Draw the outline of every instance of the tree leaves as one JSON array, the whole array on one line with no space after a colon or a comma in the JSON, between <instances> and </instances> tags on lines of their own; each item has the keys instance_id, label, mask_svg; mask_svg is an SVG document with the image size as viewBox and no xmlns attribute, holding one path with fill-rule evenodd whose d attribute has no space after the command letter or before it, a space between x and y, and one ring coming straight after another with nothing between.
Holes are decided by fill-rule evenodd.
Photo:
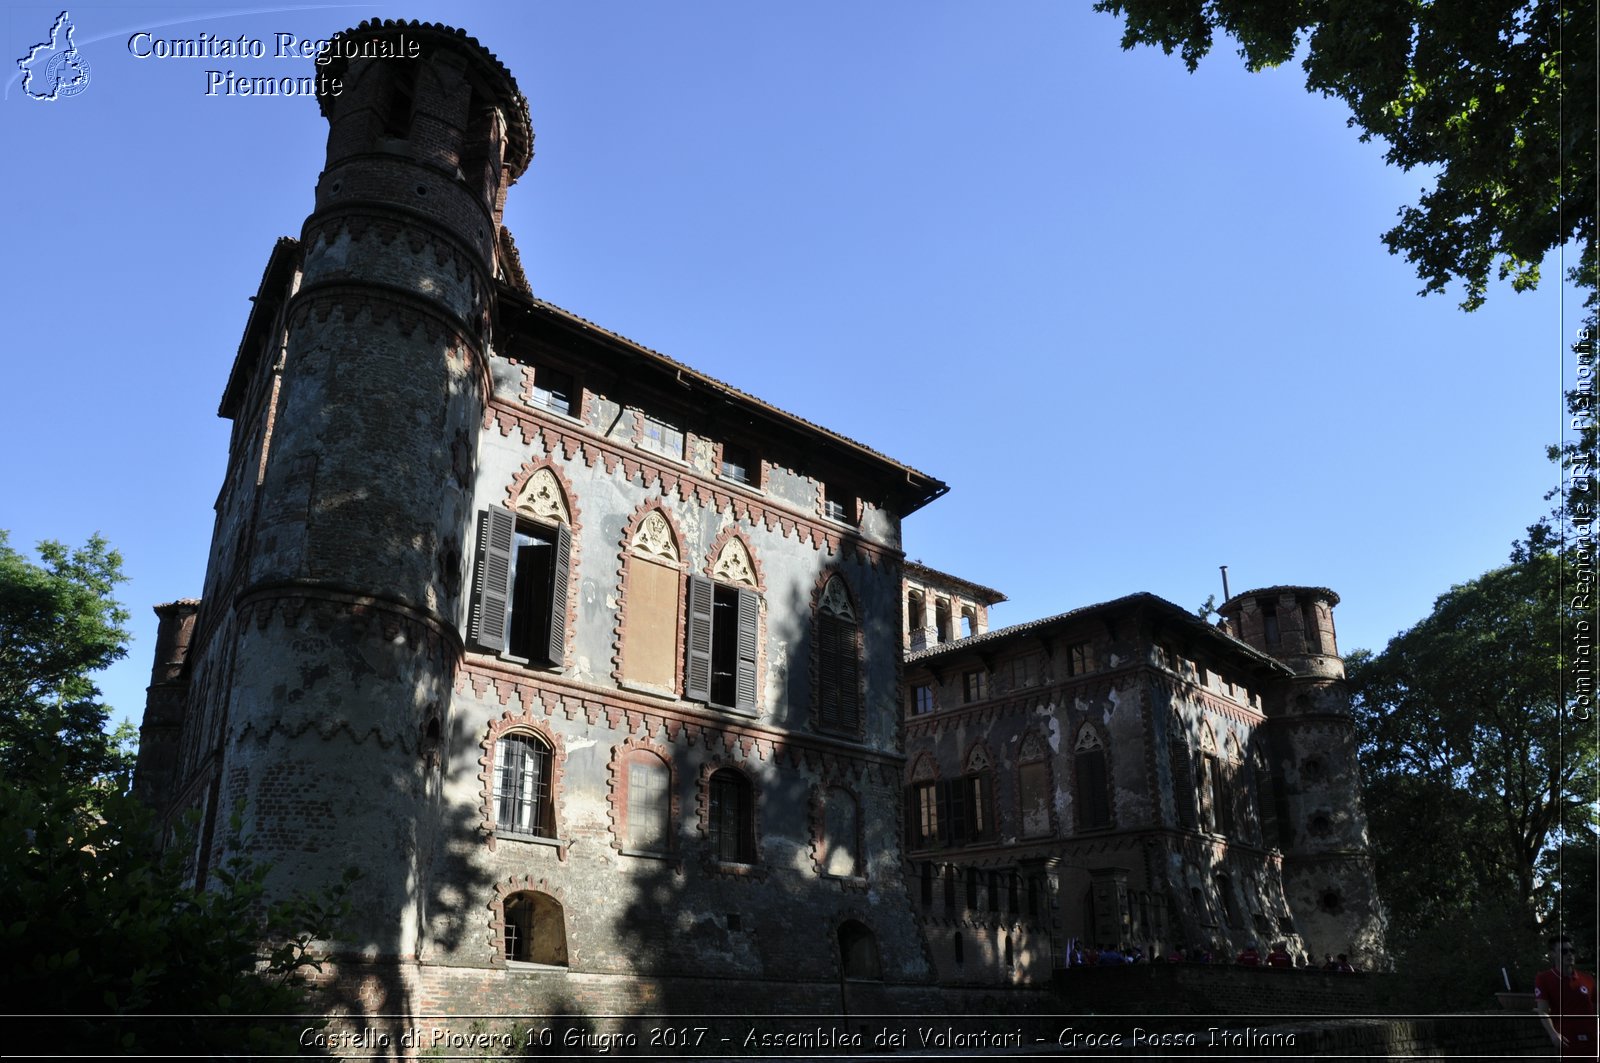
<instances>
[{"instance_id":1,"label":"tree leaves","mask_svg":"<svg viewBox=\"0 0 1600 1063\"><path fill-rule=\"evenodd\" d=\"M1492 278L1508 281L1520 292L1537 285L1541 262L1550 250L1576 240L1580 260L1571 272L1573 281L1594 290L1597 271L1595 238L1596 122L1595 5L1549 0L1304 0L1265 4L1234 0L1099 0L1096 10L1124 17L1123 48L1147 44L1178 52L1191 72L1211 49L1217 30L1233 38L1248 70L1260 70L1287 62L1303 50L1307 89L1345 101L1364 141L1375 137L1387 144L1386 161L1401 168L1432 167L1436 182L1415 204L1399 208L1399 223L1382 235L1391 253L1405 256L1424 281L1423 294L1443 291L1458 280L1464 288L1463 309L1481 306Z\"/></svg>"}]
</instances>

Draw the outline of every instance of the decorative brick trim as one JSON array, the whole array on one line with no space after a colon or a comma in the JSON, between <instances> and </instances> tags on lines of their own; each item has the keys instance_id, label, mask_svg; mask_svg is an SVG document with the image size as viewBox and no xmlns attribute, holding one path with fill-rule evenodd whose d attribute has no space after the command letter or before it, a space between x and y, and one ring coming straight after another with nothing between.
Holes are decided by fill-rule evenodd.
<instances>
[{"instance_id":1,"label":"decorative brick trim","mask_svg":"<svg viewBox=\"0 0 1600 1063\"><path fill-rule=\"evenodd\" d=\"M504 912L505 902L513 895L524 892L541 893L553 899L562 909L563 934L569 969L577 966L574 962L573 936L567 932L567 915L568 907L562 887L530 874L522 877L515 876L495 883L495 895L489 905L490 966L503 969L507 966L504 945L506 924Z\"/></svg>"},{"instance_id":2,"label":"decorative brick trim","mask_svg":"<svg viewBox=\"0 0 1600 1063\"><path fill-rule=\"evenodd\" d=\"M701 763L697 788L696 803L697 824L703 846L703 865L709 873L737 881L762 882L768 877L769 870L763 858L762 847L762 789L742 764L720 755L710 755ZM754 862L750 864L732 864L721 861L710 850L710 783L712 776L722 770L736 771L744 779L751 797L752 839Z\"/></svg>"},{"instance_id":3,"label":"decorative brick trim","mask_svg":"<svg viewBox=\"0 0 1600 1063\"><path fill-rule=\"evenodd\" d=\"M479 828L486 836L490 851L496 850L497 824L495 809L494 781L496 773L495 754L497 743L503 737L518 733L532 734L546 744L550 751L550 779L551 829L558 859L565 863L571 841L563 839L560 827L562 787L566 754L561 735L547 727L525 708L521 713L505 712L500 718L491 720L481 746L483 752L479 759L482 769L479 775L482 819Z\"/></svg>"},{"instance_id":4,"label":"decorative brick trim","mask_svg":"<svg viewBox=\"0 0 1600 1063\"><path fill-rule=\"evenodd\" d=\"M548 453L562 452L568 460L582 459L589 468L602 463L608 473L622 472L647 490L653 487L663 495L675 494L681 502L707 507L738 521L808 543L816 550L839 555L841 560L859 560L873 566L900 565L904 559L903 551L875 543L856 532L826 521L815 513L785 508L760 492L716 478L688 464L654 456L651 452L615 443L588 430L590 394L585 392L584 424L492 395L486 403L483 428L498 430L503 437L517 431L526 445L532 446L539 439ZM767 482L769 463L763 460L763 482Z\"/></svg>"},{"instance_id":5,"label":"decorative brick trim","mask_svg":"<svg viewBox=\"0 0 1600 1063\"><path fill-rule=\"evenodd\" d=\"M488 654L468 652L456 671L454 691L464 697L468 691L479 701L495 700L500 706L514 705L526 714L589 723L643 738L664 739L671 748L737 749L764 762L795 768L876 773L884 786L897 783L902 769L899 756L847 744L829 737L778 729L755 721L708 713L698 702L682 702L662 696L594 686L552 674L531 674Z\"/></svg>"},{"instance_id":6,"label":"decorative brick trim","mask_svg":"<svg viewBox=\"0 0 1600 1063\"><path fill-rule=\"evenodd\" d=\"M628 822L629 774L626 767L636 754L658 757L668 771L669 828L666 851L652 855L672 858L676 867L679 863L681 811L678 789L678 773L669 748L648 738L630 737L613 746L607 770L608 819L611 827L610 847L620 854L626 851L624 840L627 836Z\"/></svg>"},{"instance_id":7,"label":"decorative brick trim","mask_svg":"<svg viewBox=\"0 0 1600 1063\"><path fill-rule=\"evenodd\" d=\"M631 573L635 555L631 544L641 524L653 512L659 512L666 521L674 540L678 554L677 564L678 578L677 608L672 620L675 632L675 665L673 695L681 695L683 688L683 635L687 577L685 558L687 553L685 537L679 524L661 498L654 498L638 505L625 523L619 543L620 574L613 644L613 680L619 684L625 682L623 657L629 621ZM666 564L659 560L646 560L647 563Z\"/></svg>"}]
</instances>

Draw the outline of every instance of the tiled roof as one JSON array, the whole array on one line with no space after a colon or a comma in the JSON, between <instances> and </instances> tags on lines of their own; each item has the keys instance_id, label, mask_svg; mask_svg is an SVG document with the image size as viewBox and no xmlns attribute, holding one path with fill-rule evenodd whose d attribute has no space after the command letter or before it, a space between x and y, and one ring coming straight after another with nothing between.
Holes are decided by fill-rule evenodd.
<instances>
[{"instance_id":1,"label":"tiled roof","mask_svg":"<svg viewBox=\"0 0 1600 1063\"><path fill-rule=\"evenodd\" d=\"M946 655L954 656L973 650L980 650L1018 636L1047 630L1097 613L1140 608L1150 609L1191 628L1197 637L1221 641L1227 650L1254 659L1255 663L1286 672L1286 667L1275 659L1224 632L1182 607L1148 592L1138 592L1117 599L1085 606L1047 617L1017 624L941 644L904 655L906 665L926 663Z\"/></svg>"},{"instance_id":2,"label":"tiled roof","mask_svg":"<svg viewBox=\"0 0 1600 1063\"><path fill-rule=\"evenodd\" d=\"M615 343L620 344L672 371L685 383L698 385L731 398L814 433L827 437L860 455L904 473L907 483L919 481L925 486L915 493L921 499L904 512L909 513L946 493L949 487L937 479L850 438L775 406L644 345L536 296L522 295L538 309Z\"/></svg>"}]
</instances>

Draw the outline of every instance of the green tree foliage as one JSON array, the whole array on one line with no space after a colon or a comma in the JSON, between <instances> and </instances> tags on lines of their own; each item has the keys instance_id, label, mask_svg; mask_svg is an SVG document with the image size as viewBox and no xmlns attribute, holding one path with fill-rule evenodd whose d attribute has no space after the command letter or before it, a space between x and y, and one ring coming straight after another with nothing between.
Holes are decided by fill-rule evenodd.
<instances>
[{"instance_id":1,"label":"green tree foliage","mask_svg":"<svg viewBox=\"0 0 1600 1063\"><path fill-rule=\"evenodd\" d=\"M0 967L0 997L13 1015L37 1016L37 1038L23 1037L21 1019L10 1030L21 1041L63 1051L296 1053L304 1019L275 1023L256 1016L305 1012L307 975L316 967L311 944L331 938L333 923L345 908L345 888L307 900L267 905L262 885L267 870L236 854L212 869L206 891L191 890L183 856L194 851L193 838L180 838L155 858L152 816L124 791L130 762L128 727L106 734L107 714L90 674L124 655L126 613L112 596L121 576L119 556L97 537L76 552L52 542L41 544L39 565L12 550L0 532L0 934L8 961ZM225 851L248 852L248 841L232 837Z\"/></svg>"},{"instance_id":2,"label":"green tree foliage","mask_svg":"<svg viewBox=\"0 0 1600 1063\"><path fill-rule=\"evenodd\" d=\"M328 895L267 905L262 894L266 869L237 854L211 870L209 887L201 892L188 888L183 856L193 848L183 841L152 858L149 814L129 795L102 792L90 808L81 787L47 780L29 786L0 785L0 935L9 959L0 969L0 991L9 1013L37 1017L37 1044L85 1052L296 1054L301 1030L321 1023L302 1017L309 1009L308 976L319 968L313 944L327 938L347 907L346 891L354 876ZM229 852L248 851L248 842L234 837ZM13 1037L29 1022L12 1022Z\"/></svg>"},{"instance_id":3,"label":"green tree foliage","mask_svg":"<svg viewBox=\"0 0 1600 1063\"><path fill-rule=\"evenodd\" d=\"M1405 961L1447 950L1456 926L1476 913L1489 925L1520 917L1527 938L1533 941L1535 916L1549 915L1557 886L1545 872L1558 845L1594 828L1595 738L1563 698L1564 639L1576 617L1564 588L1571 585L1570 560L1554 552L1531 554L1440 595L1430 616L1393 639L1381 655L1354 654L1348 661L1366 776L1366 799L1381 891L1391 911L1391 944Z\"/></svg>"},{"instance_id":4,"label":"green tree foliage","mask_svg":"<svg viewBox=\"0 0 1600 1063\"><path fill-rule=\"evenodd\" d=\"M77 551L51 540L40 544L38 565L9 546L6 534L0 530L0 775L14 782L34 778L42 765L55 763L52 752L59 747L72 753L60 767L76 783L107 779L124 782L131 767L125 732L107 736L104 729L109 713L91 676L125 655L127 613L114 598L115 586L123 581L120 556L98 535Z\"/></svg>"},{"instance_id":5,"label":"green tree foliage","mask_svg":"<svg viewBox=\"0 0 1600 1063\"><path fill-rule=\"evenodd\" d=\"M1275 4L1240 0L1100 0L1095 9L1125 18L1124 49L1147 43L1179 54L1192 72L1221 32L1233 38L1249 70L1276 67L1302 53L1307 89L1343 100L1364 141L1376 137L1387 145L1386 160L1406 170L1427 166L1436 180L1415 205L1400 208L1399 223L1382 237L1392 253L1403 254L1425 282L1423 292L1439 292L1458 279L1465 287L1464 309L1476 308L1484 300L1492 274L1522 290L1536 286L1545 253L1575 239L1581 252L1572 277L1592 291L1595 285L1596 4L1555 0L1436 0L1426 4L1390 0L1287 0Z\"/></svg>"}]
</instances>

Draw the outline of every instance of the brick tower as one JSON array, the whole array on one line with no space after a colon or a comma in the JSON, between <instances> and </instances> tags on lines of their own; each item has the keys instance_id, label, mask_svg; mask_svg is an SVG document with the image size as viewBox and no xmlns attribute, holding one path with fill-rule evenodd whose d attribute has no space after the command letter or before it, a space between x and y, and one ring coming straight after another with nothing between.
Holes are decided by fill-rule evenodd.
<instances>
[{"instance_id":1,"label":"brick tower","mask_svg":"<svg viewBox=\"0 0 1600 1063\"><path fill-rule=\"evenodd\" d=\"M1340 598L1325 588L1286 586L1250 591L1233 597L1218 610L1239 639L1285 664L1294 672L1264 699L1268 719L1262 733L1271 760L1279 845L1283 851L1283 885L1299 932L1318 960L1325 953L1346 953L1366 971L1384 966L1383 917L1374 882L1357 758L1358 750L1342 658L1338 654L1332 612Z\"/></svg>"},{"instance_id":2,"label":"brick tower","mask_svg":"<svg viewBox=\"0 0 1600 1063\"><path fill-rule=\"evenodd\" d=\"M386 962L414 957L434 832L439 742L462 646L458 626L476 441L488 390L486 354L503 194L530 161L531 137L526 105L512 78L492 54L462 32L438 26L370 21L342 35L326 74L343 85L318 101L330 125L325 166L299 242L282 241L268 269L223 408L238 426L207 583L206 658L195 663L192 698L210 723L189 751L194 765L215 754L209 794L175 795L175 805L206 806L211 850L224 844L217 825L240 806L249 850L273 867L269 896L327 884L349 865L364 870L361 899L341 938L341 952ZM238 475L253 463L261 475Z\"/></svg>"}]
</instances>

